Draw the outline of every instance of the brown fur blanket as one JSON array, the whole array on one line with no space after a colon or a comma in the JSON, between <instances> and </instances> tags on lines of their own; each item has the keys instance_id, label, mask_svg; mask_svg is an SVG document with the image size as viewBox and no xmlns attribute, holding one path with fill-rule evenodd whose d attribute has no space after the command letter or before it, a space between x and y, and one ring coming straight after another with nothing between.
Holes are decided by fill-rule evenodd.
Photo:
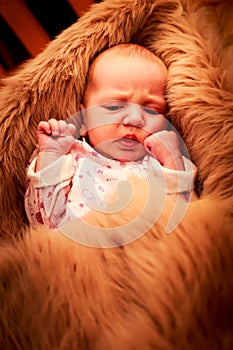
<instances>
[{"instance_id":1,"label":"brown fur blanket","mask_svg":"<svg viewBox=\"0 0 233 350\"><path fill-rule=\"evenodd\" d=\"M0 344L3 349L93 349L98 348L153 349L229 349L233 347L232 326L232 241L233 173L232 169L233 129L232 41L231 22L232 6L231 1L222 1L219 12L213 5L203 6L200 1L174 0L108 0L96 5L76 23L59 35L42 53L19 69L14 75L1 82L0 101L0 232L2 244L0 255ZM39 121L53 117L64 119L77 112L83 94L89 64L96 54L114 44L133 42L146 46L160 56L168 67L169 75L167 90L167 98L171 120L183 138L198 169L196 191L202 198L191 204L183 220L171 235L164 234L164 225L169 211L165 211L159 221L140 239L126 246L110 249L97 249L80 246L56 232L43 230L33 231L28 229L23 203L25 188L25 168L36 142L36 128ZM119 217L107 217L108 226L118 222Z\"/></svg>"},{"instance_id":2,"label":"brown fur blanket","mask_svg":"<svg viewBox=\"0 0 233 350\"><path fill-rule=\"evenodd\" d=\"M179 350L232 349L233 308L232 299L233 282L232 275L233 259L232 252L233 238L232 233L233 225L223 220L224 209L205 200L193 202L182 223L173 235L164 234L164 215L148 233L135 242L125 246L109 249L90 248L76 244L59 233L45 230L32 231L26 235L24 240L13 245L0 248L0 343L1 349L39 349L43 350L58 349L64 350L91 349L148 349ZM118 218L113 216L112 223L118 223Z\"/></svg>"}]
</instances>

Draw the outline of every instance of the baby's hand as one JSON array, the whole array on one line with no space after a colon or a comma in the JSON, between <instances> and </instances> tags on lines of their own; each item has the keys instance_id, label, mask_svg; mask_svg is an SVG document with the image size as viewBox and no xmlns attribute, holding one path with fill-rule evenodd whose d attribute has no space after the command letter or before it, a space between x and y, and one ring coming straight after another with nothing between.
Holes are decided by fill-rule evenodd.
<instances>
[{"instance_id":1,"label":"baby's hand","mask_svg":"<svg viewBox=\"0 0 233 350\"><path fill-rule=\"evenodd\" d=\"M179 147L179 143L178 138L175 132L171 131L164 130L159 132L155 133L148 137L144 141L144 145L148 153L150 154L159 161L161 165L167 168L175 170L184 170L184 166L181 153Z\"/></svg>"},{"instance_id":2,"label":"baby's hand","mask_svg":"<svg viewBox=\"0 0 233 350\"><path fill-rule=\"evenodd\" d=\"M73 124L68 124L63 120L50 119L48 122L44 121L40 122L37 129L37 135L38 141L39 151L53 152L59 155L67 154L70 150L72 146L74 141L74 137L76 129Z\"/></svg>"}]
</instances>

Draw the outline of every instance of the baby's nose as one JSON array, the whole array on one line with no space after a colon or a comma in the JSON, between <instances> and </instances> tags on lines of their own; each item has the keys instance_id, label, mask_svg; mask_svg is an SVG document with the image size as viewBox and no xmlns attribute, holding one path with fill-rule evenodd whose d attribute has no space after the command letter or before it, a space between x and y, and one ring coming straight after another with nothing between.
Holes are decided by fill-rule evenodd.
<instances>
[{"instance_id":1,"label":"baby's nose","mask_svg":"<svg viewBox=\"0 0 233 350\"><path fill-rule=\"evenodd\" d=\"M126 125L131 125L137 127L141 127L144 125L143 110L141 106L139 105L131 105L129 106L128 106L126 114L123 120L123 124Z\"/></svg>"}]
</instances>

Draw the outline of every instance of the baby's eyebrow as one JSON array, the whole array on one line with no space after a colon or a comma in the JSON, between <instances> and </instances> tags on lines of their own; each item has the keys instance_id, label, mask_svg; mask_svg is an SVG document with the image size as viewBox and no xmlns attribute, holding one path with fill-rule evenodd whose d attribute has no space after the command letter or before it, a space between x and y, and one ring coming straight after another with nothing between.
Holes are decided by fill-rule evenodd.
<instances>
[{"instance_id":1,"label":"baby's eyebrow","mask_svg":"<svg viewBox=\"0 0 233 350\"><path fill-rule=\"evenodd\" d=\"M150 105L150 104L158 106L158 108L162 109L163 110L167 109L166 108L166 105L165 98L159 97L150 97L145 101L144 105Z\"/></svg>"},{"instance_id":2,"label":"baby's eyebrow","mask_svg":"<svg viewBox=\"0 0 233 350\"><path fill-rule=\"evenodd\" d=\"M132 94L129 92L116 92L118 91L114 92L110 94L105 96L105 99L108 100L117 100L121 99L125 100L131 97Z\"/></svg>"}]
</instances>

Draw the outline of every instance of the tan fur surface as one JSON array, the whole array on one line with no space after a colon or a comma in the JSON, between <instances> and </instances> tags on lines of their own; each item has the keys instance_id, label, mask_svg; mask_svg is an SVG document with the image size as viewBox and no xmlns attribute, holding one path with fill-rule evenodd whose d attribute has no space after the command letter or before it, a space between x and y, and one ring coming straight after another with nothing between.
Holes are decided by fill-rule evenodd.
<instances>
[{"instance_id":1,"label":"tan fur surface","mask_svg":"<svg viewBox=\"0 0 233 350\"><path fill-rule=\"evenodd\" d=\"M224 198L232 197L232 130L233 96L226 77L229 66L224 60L226 36L221 29L221 24L217 25L215 20L209 20L215 13L215 6L200 6L200 1L176 0L110 0L93 6L90 11L76 23L62 33L38 56L24 65L17 73L3 81L0 93L0 189L1 195L0 209L1 236L6 239L20 231L22 226L27 223L23 206L23 198L25 190L25 167L36 142L36 128L39 120L54 117L64 119L78 111L84 89L89 63L98 52L118 43L136 42L149 48L162 57L169 70L169 77L167 97L173 122L181 134L198 169L197 191L203 195L214 194ZM218 19L231 9L230 1L224 2Z\"/></svg>"},{"instance_id":2,"label":"tan fur surface","mask_svg":"<svg viewBox=\"0 0 233 350\"><path fill-rule=\"evenodd\" d=\"M233 284L232 275L233 259L232 248L233 242L232 225L223 220L224 210L219 204L218 208L205 199L192 203L182 224L170 235L164 234L163 216L149 232L140 239L126 246L109 249L90 248L77 244L55 231L37 230L28 232L22 241L0 248L0 345L2 349L39 349L43 350L58 349L62 350L93 349L129 349L204 350L210 348L214 350L230 350L233 345L233 317L232 290ZM108 221L104 222L101 217L101 225L109 225Z\"/></svg>"}]
</instances>

